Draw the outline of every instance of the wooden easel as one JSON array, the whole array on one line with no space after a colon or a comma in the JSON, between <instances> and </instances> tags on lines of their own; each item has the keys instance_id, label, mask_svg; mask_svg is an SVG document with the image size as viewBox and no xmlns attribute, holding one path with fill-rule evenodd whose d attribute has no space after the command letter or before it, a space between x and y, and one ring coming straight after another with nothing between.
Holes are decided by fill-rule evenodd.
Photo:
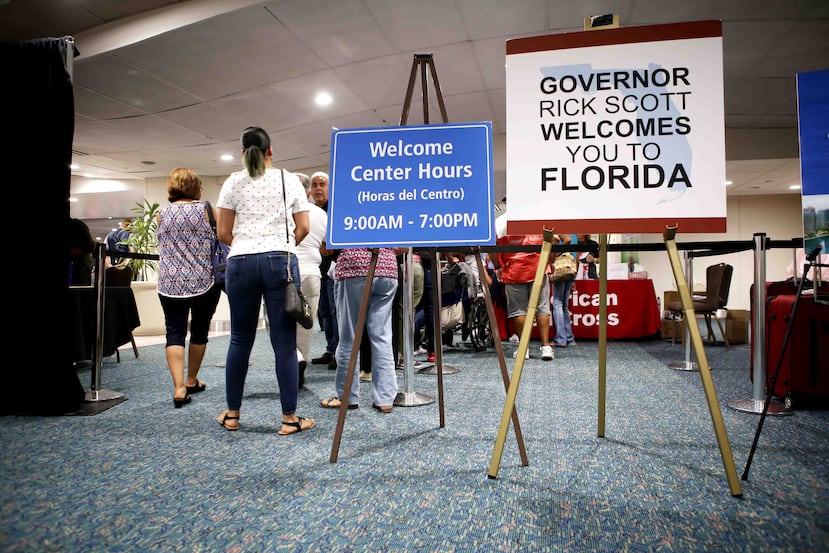
<instances>
[{"instance_id":1,"label":"wooden easel","mask_svg":"<svg viewBox=\"0 0 829 553\"><path fill-rule=\"evenodd\" d=\"M372 249L372 257L360 309L354 341L347 371L344 392L338 414L338 419L330 457L331 464L336 462L347 410L348 400L346 394L350 394L359 349L366 317L366 313L371 291L371 287L378 257L378 250ZM418 69L420 70L424 124L429 124L429 104L427 74L427 66L434 84L443 123L448 123L447 113L440 88L432 52L414 55L400 122L400 127L407 124ZM436 248L432 248L430 253L433 271L437 271L437 278L433 277L433 303L435 307L433 315L438 394L439 416L439 427L444 428L445 422L442 351L442 339L440 327L440 267ZM508 416L513 422L516 437L523 465L528 466L528 460L517 413L513 407ZM493 332L494 340L500 364L502 379L506 390L510 390L510 380L505 361L500 336L497 332ZM497 321L488 287L482 286L491 329L497 329ZM480 247L475 247L479 275L485 271L480 255Z\"/></svg>"}]
</instances>

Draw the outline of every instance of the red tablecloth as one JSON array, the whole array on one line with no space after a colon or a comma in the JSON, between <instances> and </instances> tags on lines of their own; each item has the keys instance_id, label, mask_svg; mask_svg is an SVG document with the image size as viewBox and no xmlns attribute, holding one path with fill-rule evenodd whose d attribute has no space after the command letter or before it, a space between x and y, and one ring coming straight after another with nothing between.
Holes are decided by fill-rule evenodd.
<instances>
[{"instance_id":1,"label":"red tablecloth","mask_svg":"<svg viewBox=\"0 0 829 553\"><path fill-rule=\"evenodd\" d=\"M653 284L650 279L635 279L631 280L608 280L608 339L642 338L653 335L661 329L661 316ZM571 312L573 333L576 339L598 339L599 329L599 280L577 280L574 285L575 291L571 294L569 307ZM505 313L497 304L495 310L502 341L508 338ZM532 337L538 340L538 330L534 327ZM555 327L551 324L550 339L554 337Z\"/></svg>"}]
</instances>

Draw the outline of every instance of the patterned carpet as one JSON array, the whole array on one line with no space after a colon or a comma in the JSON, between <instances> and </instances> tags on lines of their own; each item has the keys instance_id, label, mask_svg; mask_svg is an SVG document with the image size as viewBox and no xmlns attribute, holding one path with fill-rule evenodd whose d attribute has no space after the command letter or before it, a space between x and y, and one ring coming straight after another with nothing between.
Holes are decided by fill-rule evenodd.
<instances>
[{"instance_id":1,"label":"patterned carpet","mask_svg":"<svg viewBox=\"0 0 829 553\"><path fill-rule=\"evenodd\" d=\"M162 345L141 347L141 358L106 359L102 375L103 388L122 392L129 399L91 417L2 417L0 551L7 552L418 552L524 552L569 551L632 552L829 552L829 412L815 408L766 419L742 498L731 496L699 373L670 370L666 363L684 360L684 348L663 341L611 342L608 348L605 438L597 437L597 342L557 350L554 362L540 361L536 342L523 371L516 404L530 465L522 467L514 432L508 433L496 479L487 478L506 395L493 349L478 354L464 347L446 349L443 362L460 370L444 376L445 428L439 428L438 402L418 407L398 407L388 416L371 409L370 387L362 384L360 408L348 413L336 463L329 462L338 412L319 408L319 401L333 394L333 371L310 365L297 414L317 419L316 429L287 437L278 436L278 396L267 334L261 330L253 352L239 432L226 432L215 419L224 407L224 357L229 337L211 338L201 376L209 388L182 409L173 409L171 384ZM760 417L728 409L727 402L751 397L748 346L706 348L738 476L743 472ZM437 398L437 377L415 373L407 383L411 390ZM316 332L312 352L323 351L323 333ZM80 372L81 382L89 389L90 371ZM509 369L515 344L505 344Z\"/></svg>"}]
</instances>

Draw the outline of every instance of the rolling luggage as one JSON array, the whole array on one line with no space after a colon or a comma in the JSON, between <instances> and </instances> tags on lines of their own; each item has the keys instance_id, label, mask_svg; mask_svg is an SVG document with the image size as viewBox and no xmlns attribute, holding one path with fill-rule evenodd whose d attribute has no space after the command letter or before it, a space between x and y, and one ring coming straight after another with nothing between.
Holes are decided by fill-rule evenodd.
<instances>
[{"instance_id":1,"label":"rolling luggage","mask_svg":"<svg viewBox=\"0 0 829 553\"><path fill-rule=\"evenodd\" d=\"M796 407L799 402L808 403L816 401L825 403L829 396L829 305L817 303L811 295L802 295L798 304L794 322L783 354L778 375L771 395L784 399L785 406ZM771 387L796 295L780 295L768 297L766 323L767 329L766 345L767 375L767 385Z\"/></svg>"}]
</instances>

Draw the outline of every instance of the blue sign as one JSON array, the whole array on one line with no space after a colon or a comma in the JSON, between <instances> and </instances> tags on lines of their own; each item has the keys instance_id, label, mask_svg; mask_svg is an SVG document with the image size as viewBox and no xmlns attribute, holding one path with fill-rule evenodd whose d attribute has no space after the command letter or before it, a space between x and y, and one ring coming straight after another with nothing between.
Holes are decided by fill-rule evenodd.
<instances>
[{"instance_id":1,"label":"blue sign","mask_svg":"<svg viewBox=\"0 0 829 553\"><path fill-rule=\"evenodd\" d=\"M492 128L490 122L335 130L332 134L331 170L329 188L327 247L336 249L358 247L436 247L460 245L490 245L495 244Z\"/></svg>"}]
</instances>

